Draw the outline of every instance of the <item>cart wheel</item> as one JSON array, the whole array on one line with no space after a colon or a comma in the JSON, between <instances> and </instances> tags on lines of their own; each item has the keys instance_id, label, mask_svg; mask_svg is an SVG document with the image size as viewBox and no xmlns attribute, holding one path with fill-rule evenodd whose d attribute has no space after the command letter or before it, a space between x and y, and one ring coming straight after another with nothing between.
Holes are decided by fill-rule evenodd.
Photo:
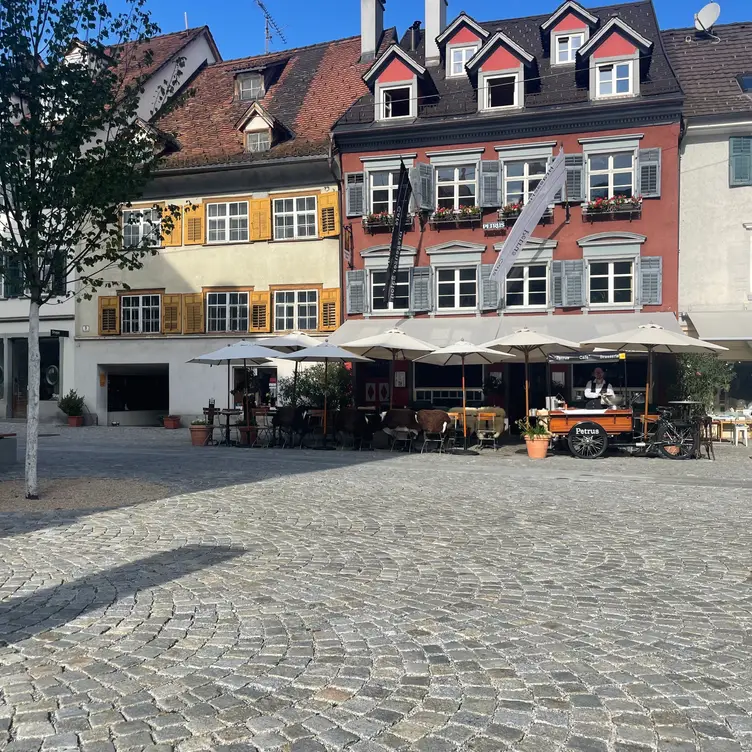
<instances>
[{"instance_id":1,"label":"cart wheel","mask_svg":"<svg viewBox=\"0 0 752 752\"><path fill-rule=\"evenodd\" d=\"M696 431L694 426L688 422L663 422L659 427L655 439L660 456L664 458L679 460L691 458L695 456Z\"/></svg>"},{"instance_id":2,"label":"cart wheel","mask_svg":"<svg viewBox=\"0 0 752 752\"><path fill-rule=\"evenodd\" d=\"M574 457L584 459L595 459L601 457L606 452L608 445L608 435L605 429L596 422L586 421L572 427L568 435L568 444L570 451Z\"/></svg>"}]
</instances>

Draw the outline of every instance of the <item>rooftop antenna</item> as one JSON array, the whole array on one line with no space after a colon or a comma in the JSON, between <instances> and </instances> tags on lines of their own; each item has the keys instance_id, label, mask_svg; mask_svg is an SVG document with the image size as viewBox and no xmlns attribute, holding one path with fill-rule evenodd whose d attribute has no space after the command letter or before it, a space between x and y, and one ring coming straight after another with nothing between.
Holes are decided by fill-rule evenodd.
<instances>
[{"instance_id":1,"label":"rooftop antenna","mask_svg":"<svg viewBox=\"0 0 752 752\"><path fill-rule=\"evenodd\" d=\"M717 42L721 39L712 32L712 28L720 16L721 8L717 2L710 2L703 7L698 13L694 15L694 21L696 30L707 34Z\"/></svg>"},{"instance_id":2,"label":"rooftop antenna","mask_svg":"<svg viewBox=\"0 0 752 752\"><path fill-rule=\"evenodd\" d=\"M265 20L265 54L268 54L270 45L273 39L275 33L283 43L286 43L287 41L283 33L266 7L262 0L255 0L257 5L263 13Z\"/></svg>"}]
</instances>

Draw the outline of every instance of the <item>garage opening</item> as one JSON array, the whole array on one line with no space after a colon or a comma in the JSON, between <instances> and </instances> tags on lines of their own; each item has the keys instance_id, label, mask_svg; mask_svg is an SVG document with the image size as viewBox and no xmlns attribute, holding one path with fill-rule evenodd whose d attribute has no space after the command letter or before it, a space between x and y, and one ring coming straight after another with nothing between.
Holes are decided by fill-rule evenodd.
<instances>
[{"instance_id":1,"label":"garage opening","mask_svg":"<svg viewBox=\"0 0 752 752\"><path fill-rule=\"evenodd\" d=\"M165 364L148 364L144 365L128 365L104 366L107 372L107 401L108 423L119 423L120 425L145 426L159 425L161 417L169 414L169 366Z\"/></svg>"}]
</instances>

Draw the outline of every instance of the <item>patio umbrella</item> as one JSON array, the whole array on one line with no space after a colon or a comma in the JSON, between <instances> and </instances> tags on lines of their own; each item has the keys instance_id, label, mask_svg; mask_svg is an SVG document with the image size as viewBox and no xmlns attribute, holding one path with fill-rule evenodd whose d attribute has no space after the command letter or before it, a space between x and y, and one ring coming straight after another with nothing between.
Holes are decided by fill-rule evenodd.
<instances>
[{"instance_id":1,"label":"patio umbrella","mask_svg":"<svg viewBox=\"0 0 752 752\"><path fill-rule=\"evenodd\" d=\"M435 350L434 346L412 337L398 328L393 328L382 333L343 344L342 347L357 354L375 359L390 361L390 410L392 406L393 380L393 364L395 360L404 360L413 361Z\"/></svg>"},{"instance_id":2,"label":"patio umbrella","mask_svg":"<svg viewBox=\"0 0 752 752\"><path fill-rule=\"evenodd\" d=\"M523 353L525 370L525 418L529 420L529 362L530 354L537 351L544 355L562 350L576 351L580 349L578 343L525 328L521 328L513 333L497 339L485 344L485 347L505 352L515 351Z\"/></svg>"},{"instance_id":3,"label":"patio umbrella","mask_svg":"<svg viewBox=\"0 0 752 752\"><path fill-rule=\"evenodd\" d=\"M292 331L288 333L260 340L260 344L264 347L275 350L280 353L287 353L296 352L305 348L314 347L321 343L321 339L316 338L303 332L297 331ZM293 390L292 399L293 407L295 407L297 394L297 390L298 370L299 364L295 362L293 382Z\"/></svg>"},{"instance_id":4,"label":"patio umbrella","mask_svg":"<svg viewBox=\"0 0 752 752\"><path fill-rule=\"evenodd\" d=\"M422 362L446 366L451 365L461 365L462 371L463 417L463 436L466 445L467 439L467 417L465 371L465 365L479 365L497 363L516 356L465 341L461 340L457 343L435 350L429 354L417 359L417 362Z\"/></svg>"},{"instance_id":5,"label":"patio umbrella","mask_svg":"<svg viewBox=\"0 0 752 752\"><path fill-rule=\"evenodd\" d=\"M327 428L327 391L328 363L333 362L373 362L368 358L360 356L325 341L320 345L303 349L298 351L277 356L281 359L299 362L324 362L324 413L323 424L324 446L326 446Z\"/></svg>"},{"instance_id":6,"label":"patio umbrella","mask_svg":"<svg viewBox=\"0 0 752 752\"><path fill-rule=\"evenodd\" d=\"M727 349L721 346L666 329L659 325L651 323L633 329L589 340L581 343L582 346L606 348L615 350L644 352L648 352L648 362L643 429L643 436L647 439L647 423L650 385L652 380L652 361L654 352L673 353L723 351Z\"/></svg>"}]
</instances>

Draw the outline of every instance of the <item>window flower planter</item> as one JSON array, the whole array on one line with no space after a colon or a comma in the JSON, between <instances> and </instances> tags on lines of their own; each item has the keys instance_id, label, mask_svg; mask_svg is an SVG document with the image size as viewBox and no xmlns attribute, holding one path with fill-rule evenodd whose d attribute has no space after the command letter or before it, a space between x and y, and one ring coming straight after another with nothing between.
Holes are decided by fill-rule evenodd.
<instances>
[{"instance_id":1,"label":"window flower planter","mask_svg":"<svg viewBox=\"0 0 752 752\"><path fill-rule=\"evenodd\" d=\"M641 217L642 205L642 196L627 198L620 196L616 196L606 199L597 199L584 204L582 210L582 217L584 222L590 222L622 220L632 221Z\"/></svg>"},{"instance_id":2,"label":"window flower planter","mask_svg":"<svg viewBox=\"0 0 752 752\"><path fill-rule=\"evenodd\" d=\"M521 214L522 210L521 208L516 210L505 212L506 207L499 211L499 220L504 222L507 227L513 226ZM537 224L542 225L550 224L553 220L553 209L549 207L545 211L539 220Z\"/></svg>"},{"instance_id":3,"label":"window flower planter","mask_svg":"<svg viewBox=\"0 0 752 752\"><path fill-rule=\"evenodd\" d=\"M391 213L381 212L382 213L371 214L364 217L362 221L364 231L370 234L378 232L389 232L395 227L395 215ZM403 224L403 229L408 230L412 229L413 223L413 215L409 213L404 215Z\"/></svg>"},{"instance_id":4,"label":"window flower planter","mask_svg":"<svg viewBox=\"0 0 752 752\"><path fill-rule=\"evenodd\" d=\"M478 207L469 207L459 210L449 210L441 208L437 208L430 217L430 223L433 229L439 230L448 227L459 227L468 226L472 227L479 226L482 222L482 210Z\"/></svg>"}]
</instances>

